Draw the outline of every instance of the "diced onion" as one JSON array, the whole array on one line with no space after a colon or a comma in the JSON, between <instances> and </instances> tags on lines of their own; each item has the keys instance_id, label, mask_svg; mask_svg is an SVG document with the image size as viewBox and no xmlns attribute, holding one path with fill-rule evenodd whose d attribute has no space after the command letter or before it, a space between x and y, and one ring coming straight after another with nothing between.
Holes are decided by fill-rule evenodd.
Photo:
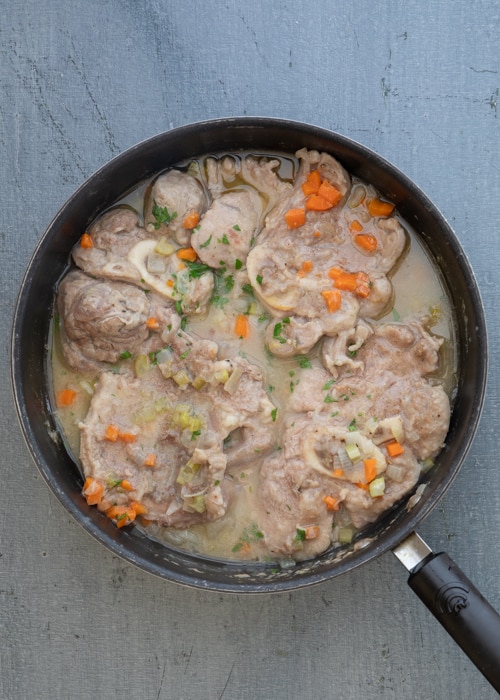
<instances>
[{"instance_id":1,"label":"diced onion","mask_svg":"<svg viewBox=\"0 0 500 700\"><path fill-rule=\"evenodd\" d=\"M387 477L395 482L400 483L404 480L405 472L404 468L402 466L392 463L390 463L387 468L386 473Z\"/></svg>"},{"instance_id":2,"label":"diced onion","mask_svg":"<svg viewBox=\"0 0 500 700\"><path fill-rule=\"evenodd\" d=\"M148 272L152 274L156 274L160 275L165 272L166 268L165 260L157 254L153 253L147 256L146 267Z\"/></svg>"}]
</instances>

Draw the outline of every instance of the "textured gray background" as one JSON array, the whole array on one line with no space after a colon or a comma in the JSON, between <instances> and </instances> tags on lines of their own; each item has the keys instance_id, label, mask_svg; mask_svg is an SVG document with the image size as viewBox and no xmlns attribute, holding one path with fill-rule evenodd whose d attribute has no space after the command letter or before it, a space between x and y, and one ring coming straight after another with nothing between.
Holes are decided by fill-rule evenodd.
<instances>
[{"instance_id":1,"label":"textured gray background","mask_svg":"<svg viewBox=\"0 0 500 700\"><path fill-rule=\"evenodd\" d=\"M18 429L10 392L8 362L10 322L18 287L34 246L60 205L86 177L111 157L144 138L185 123L208 118L247 114L305 120L337 131L374 148L414 179L449 219L472 262L485 301L492 353L486 406L474 447L450 491L419 530L433 548L448 551L494 605L500 609L499 348L500 316L498 272L500 266L499 173L500 7L494 0L317 1L115 0L3 0L0 16L0 146L1 356L0 607L1 699L131 698L188 700L375 699L489 699L497 696L409 590L404 571L390 553L364 568L312 589L271 596L225 596L178 587L143 573L108 553L68 516L37 473Z\"/></svg>"}]
</instances>

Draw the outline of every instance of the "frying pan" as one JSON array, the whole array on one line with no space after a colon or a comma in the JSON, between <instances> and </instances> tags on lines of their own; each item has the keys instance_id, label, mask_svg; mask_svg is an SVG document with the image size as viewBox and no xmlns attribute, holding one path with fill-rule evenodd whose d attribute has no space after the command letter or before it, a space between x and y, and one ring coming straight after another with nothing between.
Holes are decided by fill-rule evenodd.
<instances>
[{"instance_id":1,"label":"frying pan","mask_svg":"<svg viewBox=\"0 0 500 700\"><path fill-rule=\"evenodd\" d=\"M420 189L391 164L367 148L343 136L315 126L280 119L239 117L201 122L176 128L148 139L119 155L91 176L61 208L38 243L24 277L16 305L11 338L11 376L17 412L29 450L44 479L62 504L86 530L114 553L152 574L185 585L224 592L250 593L283 591L317 584L351 570L391 549L410 572L409 584L497 690L500 690L500 617L445 553L435 554L414 531L421 520L426 517L452 483L467 454L477 428L485 394L487 367L487 335L483 308L474 275L457 238L441 214ZM183 160L210 153L249 151L253 153L293 153L303 147L333 154L351 174L375 185L382 195L395 202L402 217L411 225L440 270L455 313L458 362L457 388L445 447L421 483L418 499L407 497L363 534L363 539L348 546L329 550L314 560L297 563L293 568L277 568L264 564L221 561L182 552L146 537L137 527L117 529L107 517L87 504L82 495L82 475L64 447L51 411L49 381L46 363L49 326L55 285L68 264L71 248L94 218L141 181Z\"/></svg>"}]
</instances>

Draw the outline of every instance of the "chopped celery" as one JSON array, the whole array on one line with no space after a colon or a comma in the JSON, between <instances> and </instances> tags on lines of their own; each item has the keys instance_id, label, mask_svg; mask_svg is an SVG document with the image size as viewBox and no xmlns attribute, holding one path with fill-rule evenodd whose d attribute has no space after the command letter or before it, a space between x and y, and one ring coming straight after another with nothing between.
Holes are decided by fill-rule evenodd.
<instances>
[{"instance_id":1,"label":"chopped celery","mask_svg":"<svg viewBox=\"0 0 500 700\"><path fill-rule=\"evenodd\" d=\"M385 479L382 475L372 480L369 485L369 492L372 498L383 496L385 489Z\"/></svg>"},{"instance_id":2,"label":"chopped celery","mask_svg":"<svg viewBox=\"0 0 500 700\"><path fill-rule=\"evenodd\" d=\"M180 370L172 377L173 379L177 384L180 388L186 387L190 382L190 378L185 370Z\"/></svg>"},{"instance_id":3,"label":"chopped celery","mask_svg":"<svg viewBox=\"0 0 500 700\"><path fill-rule=\"evenodd\" d=\"M215 380L220 383L225 384L229 378L229 374L228 370L220 370L222 371L215 372L214 377Z\"/></svg>"},{"instance_id":4,"label":"chopped celery","mask_svg":"<svg viewBox=\"0 0 500 700\"><path fill-rule=\"evenodd\" d=\"M134 370L136 377L140 378L146 374L150 369L150 364L147 355L141 354L136 357L134 364Z\"/></svg>"},{"instance_id":5,"label":"chopped celery","mask_svg":"<svg viewBox=\"0 0 500 700\"><path fill-rule=\"evenodd\" d=\"M168 256L174 253L175 249L174 245L171 244L166 237L161 237L153 250L159 255Z\"/></svg>"},{"instance_id":6,"label":"chopped celery","mask_svg":"<svg viewBox=\"0 0 500 700\"><path fill-rule=\"evenodd\" d=\"M206 510L205 497L202 495L195 495L197 496L185 497L184 500L185 505L189 510L193 510L199 513L204 513Z\"/></svg>"},{"instance_id":7,"label":"chopped celery","mask_svg":"<svg viewBox=\"0 0 500 700\"><path fill-rule=\"evenodd\" d=\"M345 445L345 449L349 458L353 463L357 461L361 458L361 454L359 449L357 445L353 443L349 443Z\"/></svg>"},{"instance_id":8,"label":"chopped celery","mask_svg":"<svg viewBox=\"0 0 500 700\"><path fill-rule=\"evenodd\" d=\"M200 390L206 385L206 380L199 376L192 381L192 385L195 389L199 391Z\"/></svg>"},{"instance_id":9,"label":"chopped celery","mask_svg":"<svg viewBox=\"0 0 500 700\"><path fill-rule=\"evenodd\" d=\"M341 527L338 531L338 540L340 544L349 544L353 541L354 532L352 528L346 527Z\"/></svg>"},{"instance_id":10,"label":"chopped celery","mask_svg":"<svg viewBox=\"0 0 500 700\"><path fill-rule=\"evenodd\" d=\"M180 485L185 485L191 483L200 469L202 465L189 461L180 468L176 481Z\"/></svg>"}]
</instances>

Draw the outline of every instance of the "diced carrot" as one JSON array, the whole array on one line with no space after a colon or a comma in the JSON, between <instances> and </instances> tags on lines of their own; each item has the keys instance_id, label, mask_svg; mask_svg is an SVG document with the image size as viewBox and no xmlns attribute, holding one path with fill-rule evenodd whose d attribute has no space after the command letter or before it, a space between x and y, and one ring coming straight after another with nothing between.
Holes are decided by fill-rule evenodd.
<instances>
[{"instance_id":1,"label":"diced carrot","mask_svg":"<svg viewBox=\"0 0 500 700\"><path fill-rule=\"evenodd\" d=\"M133 443L136 441L137 437L135 434L126 432L121 432L120 430L119 435L119 439L123 442L128 444Z\"/></svg>"},{"instance_id":2,"label":"diced carrot","mask_svg":"<svg viewBox=\"0 0 500 700\"><path fill-rule=\"evenodd\" d=\"M362 224L357 220L353 220L350 225L349 227L352 232L360 232L364 229L363 228Z\"/></svg>"},{"instance_id":3,"label":"diced carrot","mask_svg":"<svg viewBox=\"0 0 500 700\"><path fill-rule=\"evenodd\" d=\"M355 292L357 285L357 274L355 273L343 272L342 274L335 277L334 280L334 287L341 290Z\"/></svg>"},{"instance_id":4,"label":"diced carrot","mask_svg":"<svg viewBox=\"0 0 500 700\"><path fill-rule=\"evenodd\" d=\"M357 295L363 298L367 298L371 293L370 282L369 278L367 274L363 272L358 272L356 278L357 281L356 290L355 289Z\"/></svg>"},{"instance_id":5,"label":"diced carrot","mask_svg":"<svg viewBox=\"0 0 500 700\"><path fill-rule=\"evenodd\" d=\"M377 464L376 459L372 458L364 459L364 467L365 479L368 484L376 477L377 473L377 468L376 470Z\"/></svg>"},{"instance_id":6,"label":"diced carrot","mask_svg":"<svg viewBox=\"0 0 500 700\"><path fill-rule=\"evenodd\" d=\"M368 484L360 482L355 482L355 486L363 490L368 491L369 489L369 488Z\"/></svg>"},{"instance_id":7,"label":"diced carrot","mask_svg":"<svg viewBox=\"0 0 500 700\"><path fill-rule=\"evenodd\" d=\"M401 455L404 451L404 447L397 441L395 440L390 442L385 446L390 457L395 457Z\"/></svg>"},{"instance_id":8,"label":"diced carrot","mask_svg":"<svg viewBox=\"0 0 500 700\"><path fill-rule=\"evenodd\" d=\"M317 193L319 188L321 184L321 176L317 169L309 173L305 181L302 186L303 193L307 196Z\"/></svg>"},{"instance_id":9,"label":"diced carrot","mask_svg":"<svg viewBox=\"0 0 500 700\"><path fill-rule=\"evenodd\" d=\"M384 201L377 198L374 198L368 202L368 210L373 217L380 216L387 216L391 214L395 206L395 205L389 202Z\"/></svg>"},{"instance_id":10,"label":"diced carrot","mask_svg":"<svg viewBox=\"0 0 500 700\"><path fill-rule=\"evenodd\" d=\"M111 442L116 442L118 439L119 435L119 431L117 427L111 424L106 427L105 432L105 439Z\"/></svg>"},{"instance_id":11,"label":"diced carrot","mask_svg":"<svg viewBox=\"0 0 500 700\"><path fill-rule=\"evenodd\" d=\"M184 218L182 226L186 229L192 229L194 228L199 224L200 216L198 212L192 212Z\"/></svg>"},{"instance_id":12,"label":"diced carrot","mask_svg":"<svg viewBox=\"0 0 500 700\"><path fill-rule=\"evenodd\" d=\"M310 260L305 260L307 261L303 261L302 265L298 272L299 277L303 277L307 274L311 272L313 268L313 262Z\"/></svg>"},{"instance_id":13,"label":"diced carrot","mask_svg":"<svg viewBox=\"0 0 500 700\"><path fill-rule=\"evenodd\" d=\"M147 507L141 503L137 501L132 501L130 505L132 509L136 514L136 516L140 516L145 515L148 511Z\"/></svg>"},{"instance_id":14,"label":"diced carrot","mask_svg":"<svg viewBox=\"0 0 500 700\"><path fill-rule=\"evenodd\" d=\"M158 321L156 317L151 317L146 320L146 327L151 330L158 330L160 326Z\"/></svg>"},{"instance_id":15,"label":"diced carrot","mask_svg":"<svg viewBox=\"0 0 500 700\"><path fill-rule=\"evenodd\" d=\"M305 205L307 210L314 211L325 211L330 209L334 206L328 200L318 194L311 194L307 199Z\"/></svg>"},{"instance_id":16,"label":"diced carrot","mask_svg":"<svg viewBox=\"0 0 500 700\"><path fill-rule=\"evenodd\" d=\"M354 237L355 243L364 250L368 252L372 252L376 249L378 244L377 239L374 235L370 234L359 234Z\"/></svg>"},{"instance_id":17,"label":"diced carrot","mask_svg":"<svg viewBox=\"0 0 500 700\"><path fill-rule=\"evenodd\" d=\"M150 453L146 455L144 462L144 466L151 467L155 467L156 465L157 457L155 453Z\"/></svg>"},{"instance_id":18,"label":"diced carrot","mask_svg":"<svg viewBox=\"0 0 500 700\"><path fill-rule=\"evenodd\" d=\"M322 499L326 506L328 511L338 511L339 509L339 505L340 503L338 499L333 496L329 495L325 495Z\"/></svg>"},{"instance_id":19,"label":"diced carrot","mask_svg":"<svg viewBox=\"0 0 500 700\"><path fill-rule=\"evenodd\" d=\"M333 313L339 310L342 303L342 299L340 291L335 289L333 290L323 290L321 293L324 299L329 313Z\"/></svg>"},{"instance_id":20,"label":"diced carrot","mask_svg":"<svg viewBox=\"0 0 500 700\"><path fill-rule=\"evenodd\" d=\"M322 197L329 202L332 206L336 206L342 198L341 192L329 182L327 180L323 180L317 194Z\"/></svg>"},{"instance_id":21,"label":"diced carrot","mask_svg":"<svg viewBox=\"0 0 500 700\"><path fill-rule=\"evenodd\" d=\"M134 521L136 517L136 514L133 508L126 506L114 505L106 511L106 515L111 519L116 521L116 524L118 528L124 527Z\"/></svg>"},{"instance_id":22,"label":"diced carrot","mask_svg":"<svg viewBox=\"0 0 500 700\"><path fill-rule=\"evenodd\" d=\"M56 398L56 403L57 407L67 407L72 405L77 395L77 391L67 388L57 392Z\"/></svg>"},{"instance_id":23,"label":"diced carrot","mask_svg":"<svg viewBox=\"0 0 500 700\"><path fill-rule=\"evenodd\" d=\"M329 270L328 275L334 282L334 287L339 290L354 292L359 296L365 298L369 296L371 292L369 278L367 274L363 272L347 272L334 267Z\"/></svg>"},{"instance_id":24,"label":"diced carrot","mask_svg":"<svg viewBox=\"0 0 500 700\"><path fill-rule=\"evenodd\" d=\"M186 269L186 264L183 262L182 262L178 264L177 271L181 271L185 269Z\"/></svg>"},{"instance_id":25,"label":"diced carrot","mask_svg":"<svg viewBox=\"0 0 500 700\"><path fill-rule=\"evenodd\" d=\"M83 490L83 494L87 501L88 505L96 505L100 503L102 499L104 491L104 488L102 484L94 478L89 477L85 480Z\"/></svg>"},{"instance_id":26,"label":"diced carrot","mask_svg":"<svg viewBox=\"0 0 500 700\"><path fill-rule=\"evenodd\" d=\"M132 491L134 487L132 485L130 481L126 479L123 479L119 485L122 488L127 491Z\"/></svg>"},{"instance_id":27,"label":"diced carrot","mask_svg":"<svg viewBox=\"0 0 500 700\"><path fill-rule=\"evenodd\" d=\"M166 285L170 288L173 288L174 286L174 281L173 279L169 279L166 281Z\"/></svg>"},{"instance_id":28,"label":"diced carrot","mask_svg":"<svg viewBox=\"0 0 500 700\"><path fill-rule=\"evenodd\" d=\"M330 279L335 280L342 276L345 273L342 269L334 267L333 267L329 269L328 274L330 278Z\"/></svg>"},{"instance_id":29,"label":"diced carrot","mask_svg":"<svg viewBox=\"0 0 500 700\"><path fill-rule=\"evenodd\" d=\"M91 237L88 233L84 233L81 237L80 241L80 245L82 248L89 249L93 248L93 242Z\"/></svg>"},{"instance_id":30,"label":"diced carrot","mask_svg":"<svg viewBox=\"0 0 500 700\"><path fill-rule=\"evenodd\" d=\"M316 230L315 232L314 230L313 236L316 238L320 238L322 234L321 233L320 231Z\"/></svg>"},{"instance_id":31,"label":"diced carrot","mask_svg":"<svg viewBox=\"0 0 500 700\"><path fill-rule=\"evenodd\" d=\"M299 227L305 224L306 218L306 213L304 208L293 208L288 210L285 214L285 220L287 225L289 229L294 229Z\"/></svg>"},{"instance_id":32,"label":"diced carrot","mask_svg":"<svg viewBox=\"0 0 500 700\"><path fill-rule=\"evenodd\" d=\"M333 470L332 475L332 476L336 478L340 478L344 476L344 470L341 468L337 468Z\"/></svg>"},{"instance_id":33,"label":"diced carrot","mask_svg":"<svg viewBox=\"0 0 500 700\"><path fill-rule=\"evenodd\" d=\"M249 321L247 316L243 314L237 314L235 321L234 331L237 336L241 338L247 338L249 334L250 327L249 325Z\"/></svg>"},{"instance_id":34,"label":"diced carrot","mask_svg":"<svg viewBox=\"0 0 500 700\"><path fill-rule=\"evenodd\" d=\"M313 526L308 526L304 528L305 534L305 539L307 540L311 540L315 539L319 536L320 532L320 528L316 525L311 525Z\"/></svg>"},{"instance_id":35,"label":"diced carrot","mask_svg":"<svg viewBox=\"0 0 500 700\"><path fill-rule=\"evenodd\" d=\"M192 262L196 261L197 255L196 251L191 247L183 248L177 250L177 257L182 260L186 260Z\"/></svg>"}]
</instances>

